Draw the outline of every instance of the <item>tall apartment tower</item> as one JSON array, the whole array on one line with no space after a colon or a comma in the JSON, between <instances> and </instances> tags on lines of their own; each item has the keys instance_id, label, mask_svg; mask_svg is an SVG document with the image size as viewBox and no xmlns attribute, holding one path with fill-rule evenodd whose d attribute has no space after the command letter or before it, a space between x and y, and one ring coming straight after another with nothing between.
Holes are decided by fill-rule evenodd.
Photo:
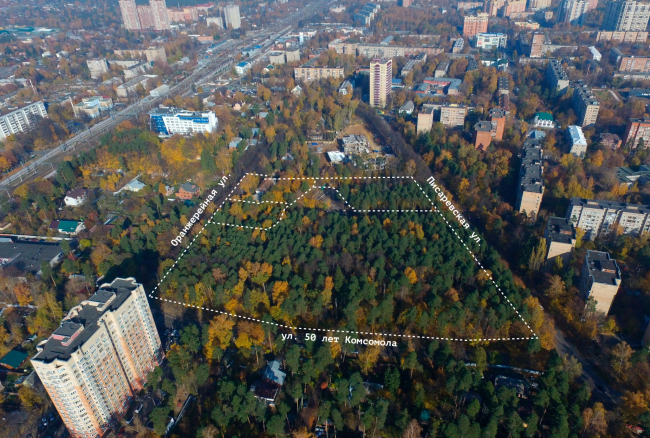
<instances>
[{"instance_id":1,"label":"tall apartment tower","mask_svg":"<svg viewBox=\"0 0 650 438\"><path fill-rule=\"evenodd\" d=\"M382 108L386 106L388 97L391 91L392 83L392 59L376 59L370 62L370 93L369 102L371 106Z\"/></svg>"},{"instance_id":2,"label":"tall apartment tower","mask_svg":"<svg viewBox=\"0 0 650 438\"><path fill-rule=\"evenodd\" d=\"M241 28L241 20L240 13L238 5L228 5L224 7L224 10L225 23L228 29L237 29Z\"/></svg>"},{"instance_id":3,"label":"tall apartment tower","mask_svg":"<svg viewBox=\"0 0 650 438\"><path fill-rule=\"evenodd\" d=\"M580 290L584 299L593 298L596 302L596 311L607 315L620 286L621 282L621 271L617 264L616 260L611 258L610 254L606 252L588 250L583 265L580 281Z\"/></svg>"},{"instance_id":4,"label":"tall apartment tower","mask_svg":"<svg viewBox=\"0 0 650 438\"><path fill-rule=\"evenodd\" d=\"M610 0L607 4L603 22L603 30L610 31L645 31L647 27L650 16L650 3L644 3L633 1Z\"/></svg>"},{"instance_id":5,"label":"tall apartment tower","mask_svg":"<svg viewBox=\"0 0 650 438\"><path fill-rule=\"evenodd\" d=\"M573 106L578 118L578 124L582 127L595 125L599 110L599 102L592 90L586 85L574 87L573 97L572 100Z\"/></svg>"},{"instance_id":6,"label":"tall apartment tower","mask_svg":"<svg viewBox=\"0 0 650 438\"><path fill-rule=\"evenodd\" d=\"M136 5L135 0L119 0L119 6L121 11L124 27L129 30L134 30L141 29L141 26L138 15L138 11Z\"/></svg>"},{"instance_id":7,"label":"tall apartment tower","mask_svg":"<svg viewBox=\"0 0 650 438\"><path fill-rule=\"evenodd\" d=\"M538 58L543 56L543 47L546 37L544 33L539 32L535 32L532 36L531 41L531 45L529 57L534 58Z\"/></svg>"},{"instance_id":8,"label":"tall apartment tower","mask_svg":"<svg viewBox=\"0 0 650 438\"><path fill-rule=\"evenodd\" d=\"M149 0L150 5L153 15L154 25L154 29L159 30L165 30L170 29L170 22L169 18L165 0Z\"/></svg>"},{"instance_id":9,"label":"tall apartment tower","mask_svg":"<svg viewBox=\"0 0 650 438\"><path fill-rule=\"evenodd\" d=\"M138 5L137 8L141 26L142 29L151 29L155 27L155 24L152 7L148 5Z\"/></svg>"},{"instance_id":10,"label":"tall apartment tower","mask_svg":"<svg viewBox=\"0 0 650 438\"><path fill-rule=\"evenodd\" d=\"M125 414L133 394L143 388L147 376L162 360L161 344L143 287L132 278L118 278L109 284L103 284L93 296L71 309L58 328L50 337L37 346L38 353L30 360L33 366L73 438L93 438L101 436Z\"/></svg>"},{"instance_id":11,"label":"tall apartment tower","mask_svg":"<svg viewBox=\"0 0 650 438\"><path fill-rule=\"evenodd\" d=\"M472 37L477 34L482 33L486 33L488 28L489 15L486 13L480 13L475 16L464 16L463 36Z\"/></svg>"},{"instance_id":12,"label":"tall apartment tower","mask_svg":"<svg viewBox=\"0 0 650 438\"><path fill-rule=\"evenodd\" d=\"M560 7L558 20L561 22L567 22L573 25L582 25L585 14L589 11L590 2L583 0L564 0Z\"/></svg>"}]
</instances>

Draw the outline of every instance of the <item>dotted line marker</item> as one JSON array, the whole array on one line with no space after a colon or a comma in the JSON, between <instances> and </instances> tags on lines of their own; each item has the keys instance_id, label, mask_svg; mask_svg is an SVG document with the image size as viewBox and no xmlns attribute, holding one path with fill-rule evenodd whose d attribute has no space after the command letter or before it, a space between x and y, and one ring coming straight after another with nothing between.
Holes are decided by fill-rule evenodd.
<instances>
[{"instance_id":1,"label":"dotted line marker","mask_svg":"<svg viewBox=\"0 0 650 438\"><path fill-rule=\"evenodd\" d=\"M189 308L193 308L221 314L287 329L316 332L354 334L379 336L469 342L520 340L538 339L537 335L494 280L489 272L485 268L438 208L418 182L411 176L377 176L355 177L291 177L275 178L255 173L246 173L239 181L194 237L159 281L150 293L149 298L180 305ZM325 329L302 327L296 327L230 313L202 306L198 306L154 296L153 294L172 271L194 243L198 236L202 234L206 226L213 223L218 225L261 230L270 230L279 224L286 216L286 210L295 204L312 190L319 187L323 189L327 188L336 191L348 208L355 212L419 212L426 213L437 212L464 247L523 322L531 332L531 337L485 338L456 338L414 335ZM410 179L417 186L432 205L433 210L416 209L410 210L399 209L391 210L380 209L364 210L357 210L349 204L336 187L322 187L315 185L292 202L286 205L281 212L282 218L269 227L256 227L218 222L213 222L214 215L221 210L227 201L247 202L260 204L264 202L275 202L271 201L253 202L233 199L232 195L239 187L241 183L249 175L258 176L268 180L278 181L283 180L351 180L406 179Z\"/></svg>"}]
</instances>

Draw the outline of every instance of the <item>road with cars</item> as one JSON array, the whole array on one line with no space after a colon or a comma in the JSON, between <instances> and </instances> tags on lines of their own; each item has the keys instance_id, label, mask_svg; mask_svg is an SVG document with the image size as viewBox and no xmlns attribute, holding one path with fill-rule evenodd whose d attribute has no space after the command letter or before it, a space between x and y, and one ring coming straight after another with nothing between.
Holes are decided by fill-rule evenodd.
<instances>
[{"instance_id":1,"label":"road with cars","mask_svg":"<svg viewBox=\"0 0 650 438\"><path fill-rule=\"evenodd\" d=\"M115 128L121 122L138 116L143 113L148 112L163 102L166 96L160 97L146 96L127 107L112 114L106 119L84 130L57 146L49 150L43 155L25 164L22 168L0 181L0 195L5 194L9 196L13 190L25 182L33 179L46 177L55 172L57 166L67 155L80 153L91 148L100 136ZM200 63L190 75L177 84L170 87L169 95L186 95L192 92L193 88L204 84L216 75L229 71L234 65L235 59L231 56L227 56L227 52L239 50L252 44L255 38L262 47L262 52L269 48L275 40L291 31L297 24L299 20L312 15L319 10L329 7L334 2L326 0L322 0L309 4L299 11L279 21L270 28L258 32L240 40L230 40L221 47L219 53L212 56L208 62Z\"/></svg>"}]
</instances>

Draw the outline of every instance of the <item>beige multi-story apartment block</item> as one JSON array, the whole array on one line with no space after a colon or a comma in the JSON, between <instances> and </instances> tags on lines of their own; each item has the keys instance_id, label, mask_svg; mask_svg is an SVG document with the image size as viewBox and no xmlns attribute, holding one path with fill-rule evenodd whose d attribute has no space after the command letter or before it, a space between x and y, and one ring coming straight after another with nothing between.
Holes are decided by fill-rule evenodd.
<instances>
[{"instance_id":1,"label":"beige multi-story apartment block","mask_svg":"<svg viewBox=\"0 0 650 438\"><path fill-rule=\"evenodd\" d=\"M542 9L546 9L551 7L551 0L529 0L528 4L530 9L537 10Z\"/></svg>"},{"instance_id":2,"label":"beige multi-story apartment block","mask_svg":"<svg viewBox=\"0 0 650 438\"><path fill-rule=\"evenodd\" d=\"M604 41L628 42L633 43L645 43L648 37L648 32L642 31L637 32L617 31L599 31L597 34L597 42Z\"/></svg>"},{"instance_id":3,"label":"beige multi-story apartment block","mask_svg":"<svg viewBox=\"0 0 650 438\"><path fill-rule=\"evenodd\" d=\"M161 61L159 62L167 63L167 59L166 55L165 48L161 46L162 47L150 47L146 49L138 49L116 50L114 51L115 55L121 58L138 58L145 55L147 61L150 62Z\"/></svg>"},{"instance_id":4,"label":"beige multi-story apartment block","mask_svg":"<svg viewBox=\"0 0 650 438\"><path fill-rule=\"evenodd\" d=\"M542 159L542 150L540 140L529 138L524 143L522 154L522 164L520 169L519 182L519 187L516 207L519 212L527 215L536 217L539 211L544 191L544 187Z\"/></svg>"},{"instance_id":5,"label":"beige multi-story apartment block","mask_svg":"<svg viewBox=\"0 0 650 438\"><path fill-rule=\"evenodd\" d=\"M314 80L326 79L333 78L344 78L344 69L341 67L332 68L328 67L308 67L302 66L294 69L294 74L295 80L300 81L304 81L308 82Z\"/></svg>"},{"instance_id":6,"label":"beige multi-story apartment block","mask_svg":"<svg viewBox=\"0 0 650 438\"><path fill-rule=\"evenodd\" d=\"M300 53L299 49L294 49L292 50L290 49L285 51L285 58L287 63L300 61Z\"/></svg>"},{"instance_id":7,"label":"beige multi-story apartment block","mask_svg":"<svg viewBox=\"0 0 650 438\"><path fill-rule=\"evenodd\" d=\"M548 250L547 257L547 263L553 263L556 257L561 257L565 266L569 261L572 250L575 246L577 233L574 226L568 219L560 217L549 217L544 237L545 237Z\"/></svg>"},{"instance_id":8,"label":"beige multi-story apartment block","mask_svg":"<svg viewBox=\"0 0 650 438\"><path fill-rule=\"evenodd\" d=\"M138 16L137 6L135 0L119 0L119 6L121 11L122 19L124 27L128 30L136 30L141 28L140 20Z\"/></svg>"},{"instance_id":9,"label":"beige multi-story apartment block","mask_svg":"<svg viewBox=\"0 0 650 438\"><path fill-rule=\"evenodd\" d=\"M567 210L566 218L576 227L585 231L585 239L589 240L611 232L615 226L620 227L623 234L638 235L650 231L650 206L638 204L631 204L600 200L591 200L573 197Z\"/></svg>"},{"instance_id":10,"label":"beige multi-story apartment block","mask_svg":"<svg viewBox=\"0 0 650 438\"><path fill-rule=\"evenodd\" d=\"M594 251L588 250L586 255L581 274L580 289L582 295L585 300L592 298L596 301L596 311L607 315L621 283L621 276L620 269L615 260L610 258L610 254L606 252Z\"/></svg>"},{"instance_id":11,"label":"beige multi-story apartment block","mask_svg":"<svg viewBox=\"0 0 650 438\"><path fill-rule=\"evenodd\" d=\"M147 375L162 361L161 344L143 287L132 278L119 278L108 284L103 284L95 294L70 310L58 329L47 339L37 346L38 353L30 360L32 364L70 433L73 438L93 438L101 436L125 414L131 399L135 393L144 387Z\"/></svg>"},{"instance_id":12,"label":"beige multi-story apartment block","mask_svg":"<svg viewBox=\"0 0 650 438\"><path fill-rule=\"evenodd\" d=\"M465 117L467 113L467 106L458 104L443 104L440 109L440 122L446 127L452 127L463 126L465 122Z\"/></svg>"},{"instance_id":13,"label":"beige multi-story apartment block","mask_svg":"<svg viewBox=\"0 0 650 438\"><path fill-rule=\"evenodd\" d=\"M480 13L475 16L464 16L463 36L472 37L477 34L482 33L487 33L489 19L489 15L486 13Z\"/></svg>"},{"instance_id":14,"label":"beige multi-story apartment block","mask_svg":"<svg viewBox=\"0 0 650 438\"><path fill-rule=\"evenodd\" d=\"M595 125L599 110L600 105L598 100L590 87L585 85L575 87L573 91L572 104L578 118L578 125L582 127Z\"/></svg>"}]
</instances>

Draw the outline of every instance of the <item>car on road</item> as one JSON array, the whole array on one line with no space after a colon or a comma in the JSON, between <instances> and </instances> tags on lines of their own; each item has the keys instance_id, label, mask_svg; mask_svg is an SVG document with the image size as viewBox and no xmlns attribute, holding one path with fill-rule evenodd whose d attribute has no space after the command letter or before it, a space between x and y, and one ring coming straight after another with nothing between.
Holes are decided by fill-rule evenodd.
<instances>
[{"instance_id":1,"label":"car on road","mask_svg":"<svg viewBox=\"0 0 650 438\"><path fill-rule=\"evenodd\" d=\"M138 407L135 409L135 413L139 413L142 409L143 407L143 403L140 403Z\"/></svg>"}]
</instances>

